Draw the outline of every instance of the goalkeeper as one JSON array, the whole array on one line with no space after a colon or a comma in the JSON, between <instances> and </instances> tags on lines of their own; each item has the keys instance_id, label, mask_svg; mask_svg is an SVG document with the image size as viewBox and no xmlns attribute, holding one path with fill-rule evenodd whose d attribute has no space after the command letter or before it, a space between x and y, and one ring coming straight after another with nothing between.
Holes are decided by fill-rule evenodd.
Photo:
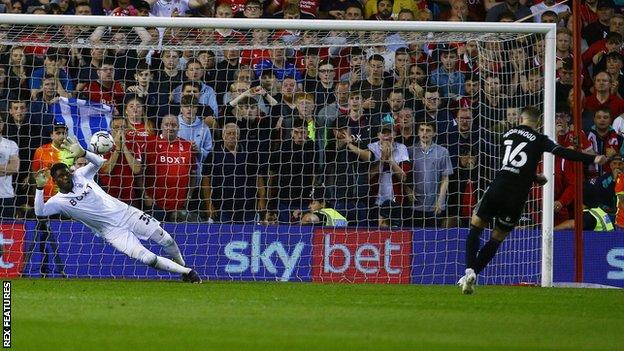
<instances>
[{"instance_id":1,"label":"goalkeeper","mask_svg":"<svg viewBox=\"0 0 624 351\"><path fill-rule=\"evenodd\" d=\"M158 221L136 208L126 204L104 192L100 186L94 181L94 177L105 160L98 155L83 149L75 138L66 138L61 147L67 150L75 158L84 156L90 161L89 165L80 168L71 173L67 165L60 163L54 164L49 171L45 169L39 170L35 176L37 187L35 198L35 212L37 216L46 216L61 214L81 222L92 229L95 233L115 248L128 256L154 268L180 274L185 282L201 283L201 279L195 270L185 267L185 263L177 244L168 232L161 228ZM151 240L161 245L168 254L173 257L173 261L155 254L148 250L138 240ZM45 203L43 189L50 175L60 190Z\"/></svg>"}]
</instances>

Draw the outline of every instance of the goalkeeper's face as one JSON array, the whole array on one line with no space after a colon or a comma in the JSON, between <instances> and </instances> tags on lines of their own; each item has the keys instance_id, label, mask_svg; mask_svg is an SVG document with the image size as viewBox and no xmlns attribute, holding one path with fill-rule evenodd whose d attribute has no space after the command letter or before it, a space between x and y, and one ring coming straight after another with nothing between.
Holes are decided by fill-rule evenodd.
<instances>
[{"instance_id":1,"label":"goalkeeper's face","mask_svg":"<svg viewBox=\"0 0 624 351\"><path fill-rule=\"evenodd\" d=\"M54 181L61 191L66 192L71 191L73 187L73 184L71 174L68 168L61 168L56 171L54 175L52 175Z\"/></svg>"}]
</instances>

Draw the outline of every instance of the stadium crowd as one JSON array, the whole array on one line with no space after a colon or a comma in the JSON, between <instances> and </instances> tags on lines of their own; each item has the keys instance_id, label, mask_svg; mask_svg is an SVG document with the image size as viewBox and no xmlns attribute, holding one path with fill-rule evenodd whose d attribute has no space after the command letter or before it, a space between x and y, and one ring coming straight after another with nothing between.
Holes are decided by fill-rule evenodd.
<instances>
[{"instance_id":1,"label":"stadium crowd","mask_svg":"<svg viewBox=\"0 0 624 351\"><path fill-rule=\"evenodd\" d=\"M431 42L407 39L404 33L328 32L322 37L312 31L212 29L172 30L139 27L128 30L79 26L40 27L15 34L9 26L0 26L0 165L0 194L3 218L32 218L33 173L60 161L77 168L82 160L73 160L60 146L71 130L54 111L61 98L75 98L111 106L114 114L109 129L118 146L106 158L97 181L114 197L145 210L159 220L180 221L319 223L330 225L403 226L465 226L480 191L484 190L500 163L501 149L497 143L504 131L517 124L521 108L543 104L543 38L533 35L500 42ZM585 169L584 202L588 208L598 208L616 217L616 187L624 188L624 86L623 55L624 17L620 0L586 0L581 7L584 96L573 97L572 13L568 5L549 0L271 0L138 0L2 0L0 12L100 16L220 17L394 21L527 21L557 23L556 127L559 145L575 147L570 113L575 103L583 106L581 149L612 157L609 165ZM556 224L568 228L573 211L575 178L571 165L556 158L555 205ZM50 181L44 192L47 199L57 191ZM167 44L187 45L190 50L173 50ZM624 227L624 213L613 222ZM52 46L56 42L74 43L63 47Z\"/></svg>"}]
</instances>

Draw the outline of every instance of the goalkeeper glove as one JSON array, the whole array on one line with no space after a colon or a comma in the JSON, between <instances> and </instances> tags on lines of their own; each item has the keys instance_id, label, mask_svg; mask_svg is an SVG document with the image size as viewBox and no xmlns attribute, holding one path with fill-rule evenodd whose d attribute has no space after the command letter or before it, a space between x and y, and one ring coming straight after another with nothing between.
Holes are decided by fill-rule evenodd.
<instances>
[{"instance_id":1,"label":"goalkeeper glove","mask_svg":"<svg viewBox=\"0 0 624 351\"><path fill-rule=\"evenodd\" d=\"M61 147L66 150L69 151L72 157L75 158L84 156L86 152L79 143L75 137L67 137L63 142Z\"/></svg>"},{"instance_id":2,"label":"goalkeeper glove","mask_svg":"<svg viewBox=\"0 0 624 351\"><path fill-rule=\"evenodd\" d=\"M40 169L35 175L35 181L38 189L42 189L47 183L49 178L48 171L47 169Z\"/></svg>"}]
</instances>

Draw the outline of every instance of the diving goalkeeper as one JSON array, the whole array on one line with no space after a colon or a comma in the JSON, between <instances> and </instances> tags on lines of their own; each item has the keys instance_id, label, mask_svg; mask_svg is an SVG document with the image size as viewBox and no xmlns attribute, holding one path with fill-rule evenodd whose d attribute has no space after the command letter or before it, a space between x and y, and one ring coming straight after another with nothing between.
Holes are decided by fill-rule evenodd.
<instances>
[{"instance_id":1,"label":"diving goalkeeper","mask_svg":"<svg viewBox=\"0 0 624 351\"><path fill-rule=\"evenodd\" d=\"M86 157L90 164L75 170L72 175L68 166L62 163L56 163L49 170L43 169L37 172L35 176L37 187L35 198L35 215L46 216L61 214L81 222L90 228L99 236L116 249L130 257L154 268L180 274L185 282L202 283L201 279L195 270L185 267L185 262L176 243L170 234L161 227L158 221L136 208L124 203L108 194L93 180L105 160L98 155L84 150L75 138L67 138L62 145L73 157ZM163 247L173 260L158 256L150 251L141 244L139 240L151 240ZM44 203L43 188L50 175L60 191Z\"/></svg>"}]
</instances>

